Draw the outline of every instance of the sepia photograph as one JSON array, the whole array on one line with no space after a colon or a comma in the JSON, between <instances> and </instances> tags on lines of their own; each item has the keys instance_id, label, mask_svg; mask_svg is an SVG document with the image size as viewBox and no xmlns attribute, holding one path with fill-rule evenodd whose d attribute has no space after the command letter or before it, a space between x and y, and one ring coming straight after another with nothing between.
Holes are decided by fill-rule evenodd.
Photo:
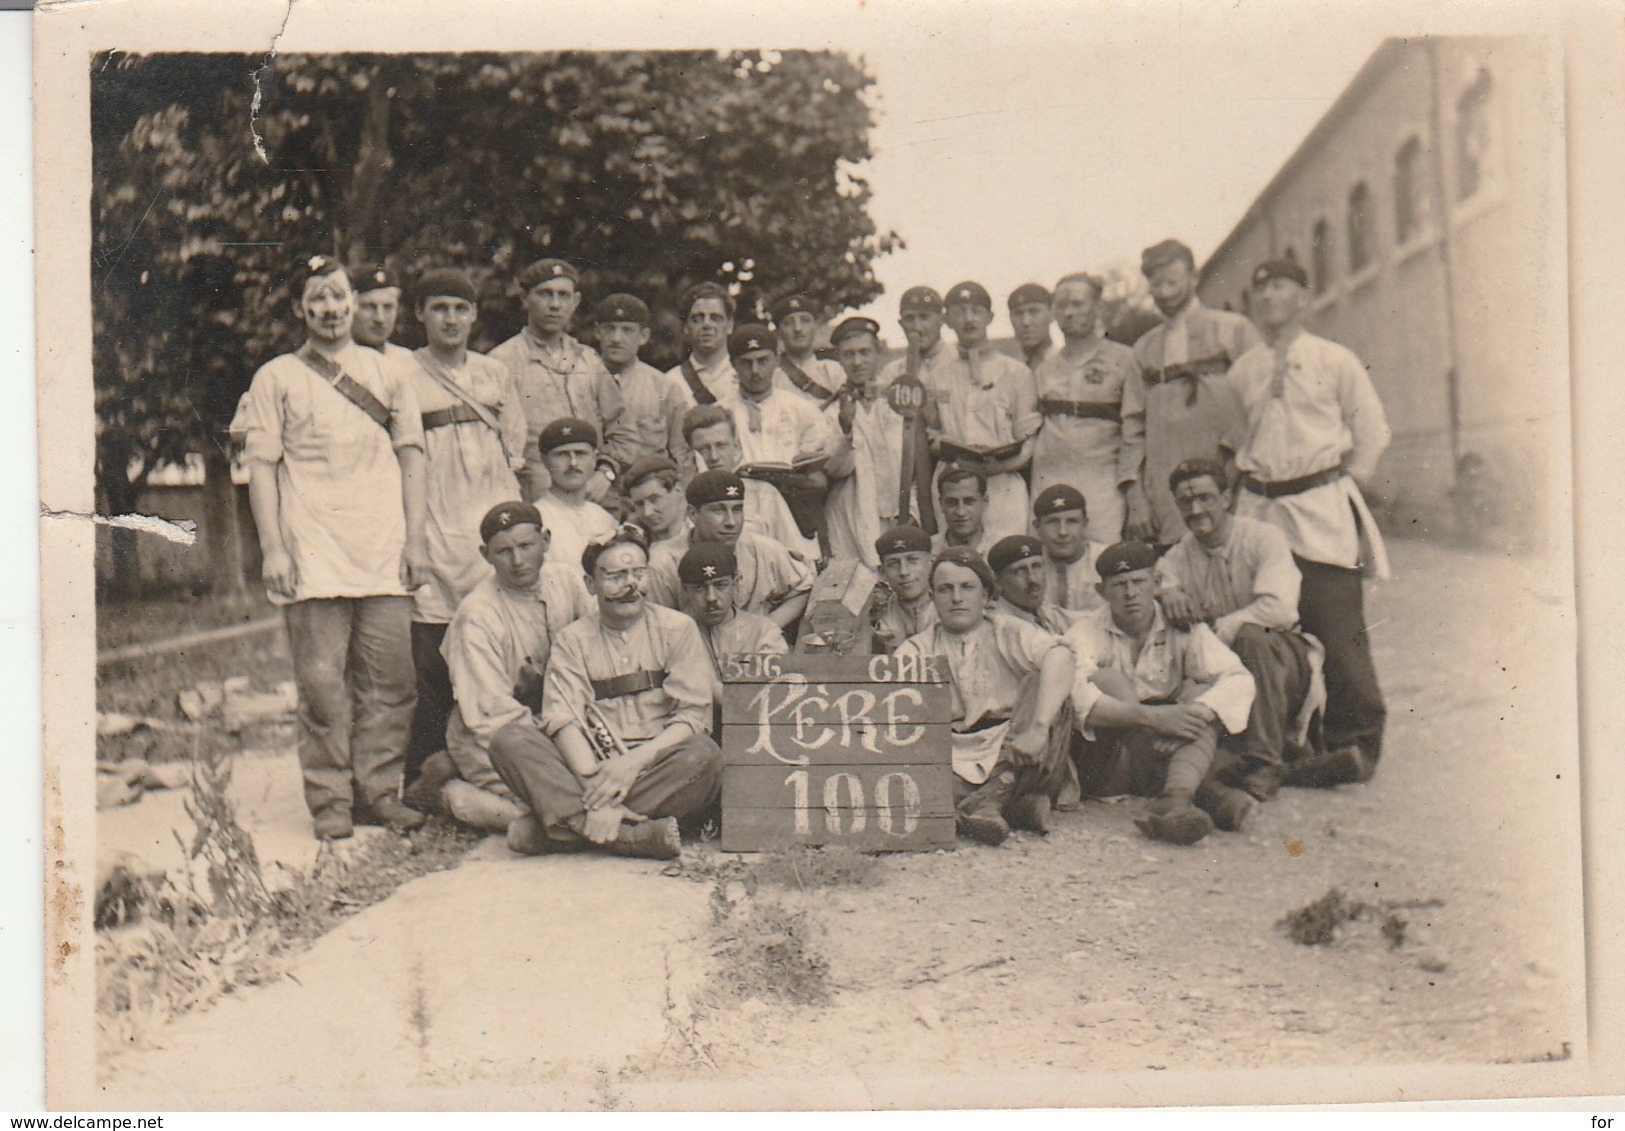
<instances>
[{"instance_id":1,"label":"sepia photograph","mask_svg":"<svg viewBox=\"0 0 1625 1131\"><path fill-rule=\"evenodd\" d=\"M817 4L791 15L626 4L563 14L494 1L450 9L362 0L213 9L178 1L133 0L35 16L49 1102L79 1109L633 1110L1083 1107L1478 1099L1597 1091L1598 953L1588 951L1583 769L1571 436L1567 35L1533 5L1438 13L1281 0L1252 4Z\"/></svg>"}]
</instances>

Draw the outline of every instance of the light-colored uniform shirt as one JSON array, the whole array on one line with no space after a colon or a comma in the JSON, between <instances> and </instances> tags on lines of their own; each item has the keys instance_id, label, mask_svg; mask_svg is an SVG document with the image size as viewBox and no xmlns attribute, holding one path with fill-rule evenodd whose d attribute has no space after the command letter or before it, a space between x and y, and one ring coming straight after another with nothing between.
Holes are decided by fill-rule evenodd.
<instances>
[{"instance_id":1,"label":"light-colored uniform shirt","mask_svg":"<svg viewBox=\"0 0 1625 1131\"><path fill-rule=\"evenodd\" d=\"M514 695L526 668L539 689L554 637L572 622L593 610L576 596L578 588L562 565L545 564L535 589L522 592L505 587L491 574L475 586L456 611L441 646L457 701L446 732L447 751L464 781L510 800L513 796L493 767L489 755L490 742L505 726L534 721L531 710Z\"/></svg>"},{"instance_id":2,"label":"light-colored uniform shirt","mask_svg":"<svg viewBox=\"0 0 1625 1131\"><path fill-rule=\"evenodd\" d=\"M1221 546L1209 550L1189 532L1158 561L1157 572L1163 589L1179 589L1198 603L1203 619L1210 620L1215 634L1228 646L1244 624L1255 624L1267 628L1288 630L1297 628L1301 577L1285 535L1271 524L1241 516L1232 517L1230 534Z\"/></svg>"},{"instance_id":3,"label":"light-colored uniform shirt","mask_svg":"<svg viewBox=\"0 0 1625 1131\"><path fill-rule=\"evenodd\" d=\"M634 454L624 467L641 455L667 456L681 470L692 466L692 457L681 430L682 417L689 406L683 390L666 374L641 361L634 361L623 373L609 372L623 403L626 422L634 437Z\"/></svg>"},{"instance_id":4,"label":"light-colored uniform shirt","mask_svg":"<svg viewBox=\"0 0 1625 1131\"><path fill-rule=\"evenodd\" d=\"M1168 486L1168 475L1183 461L1194 458L1219 458L1220 447L1236 451L1244 435L1245 415L1235 391L1224 378L1230 364L1262 341L1254 325L1242 315L1205 308L1195 297L1170 320L1145 332L1133 346L1146 388L1145 464L1140 480L1150 504L1158 544L1173 544L1186 530ZM1196 377L1171 376L1187 365L1202 372Z\"/></svg>"},{"instance_id":5,"label":"light-colored uniform shirt","mask_svg":"<svg viewBox=\"0 0 1625 1131\"><path fill-rule=\"evenodd\" d=\"M595 702L613 733L629 746L652 739L674 724L686 725L695 735L709 733L713 703L710 661L695 621L678 611L646 603L643 615L625 630L605 625L597 611L562 630L555 639L544 683L542 728L551 738L571 724L579 725L576 710L580 705ZM592 683L644 672L656 672L656 686L632 694L596 699Z\"/></svg>"},{"instance_id":6,"label":"light-colored uniform shirt","mask_svg":"<svg viewBox=\"0 0 1625 1131\"><path fill-rule=\"evenodd\" d=\"M993 612L966 634L949 633L940 623L906 641L896 654L900 657L942 656L948 669L953 719L951 726L952 758L955 775L972 784L984 783L992 772L1009 729L1009 722L1027 679L1037 672L1051 649L1068 646L1064 640L1032 624Z\"/></svg>"},{"instance_id":7,"label":"light-colored uniform shirt","mask_svg":"<svg viewBox=\"0 0 1625 1131\"><path fill-rule=\"evenodd\" d=\"M1094 564L1109 544L1089 540L1082 555L1073 562L1063 562L1046 555L1044 559L1045 587L1044 599L1064 609L1077 611L1097 609L1103 605L1103 599L1095 587L1100 580Z\"/></svg>"},{"instance_id":8,"label":"light-colored uniform shirt","mask_svg":"<svg viewBox=\"0 0 1625 1131\"><path fill-rule=\"evenodd\" d=\"M932 429L937 438L977 449L997 448L1032 437L1042 426L1033 374L1026 365L990 346L984 346L962 357L957 350L947 359L921 375L936 406L937 426ZM1007 535L1023 533L1027 528L1029 515L1027 486L1020 473L1008 472L989 476L986 524L994 542Z\"/></svg>"},{"instance_id":9,"label":"light-colored uniform shirt","mask_svg":"<svg viewBox=\"0 0 1625 1131\"><path fill-rule=\"evenodd\" d=\"M514 378L527 421L526 474L530 491L539 491L551 484L550 476L542 462L537 444L541 430L557 419L572 417L591 422L599 434L599 451L624 466L637 456L638 437L626 415L619 388L596 352L568 335L562 335L564 347L560 367L552 366L539 336L527 325L516 335L492 349L489 356L508 367Z\"/></svg>"},{"instance_id":10,"label":"light-colored uniform shirt","mask_svg":"<svg viewBox=\"0 0 1625 1131\"><path fill-rule=\"evenodd\" d=\"M694 367L702 387L710 393L715 404L733 400L737 395L737 373L727 352L723 351L720 356L708 364L702 366L691 354L687 360ZM680 365L666 372L679 389L686 409L698 405Z\"/></svg>"},{"instance_id":11,"label":"light-colored uniform shirt","mask_svg":"<svg viewBox=\"0 0 1625 1131\"><path fill-rule=\"evenodd\" d=\"M1127 509L1122 486L1138 480L1144 459L1145 391L1132 349L1101 337L1083 357L1068 359L1065 349L1051 352L1034 370L1043 425L1034 444L1032 468L1032 492L1035 497L1051 484L1070 484L1083 494L1087 504L1088 528L1093 538L1108 545L1121 539ZM1116 420L1076 415L1075 404L1116 414Z\"/></svg>"},{"instance_id":12,"label":"light-colored uniform shirt","mask_svg":"<svg viewBox=\"0 0 1625 1131\"><path fill-rule=\"evenodd\" d=\"M845 373L841 366L833 360L812 357L804 362L794 361L781 354L779 368L775 376L775 386L803 397L821 411L829 408L846 381ZM791 374L786 366L794 366L813 389L803 388Z\"/></svg>"},{"instance_id":13,"label":"light-colored uniform shirt","mask_svg":"<svg viewBox=\"0 0 1625 1131\"><path fill-rule=\"evenodd\" d=\"M772 386L762 399L754 401L742 393L723 404L733 416L743 461L790 463L800 458L828 454L829 425L822 413L806 397Z\"/></svg>"},{"instance_id":14,"label":"light-colored uniform shirt","mask_svg":"<svg viewBox=\"0 0 1625 1131\"><path fill-rule=\"evenodd\" d=\"M713 687L713 699L720 702L723 693L721 657L744 654L786 654L789 648L780 629L767 617L751 612L737 611L734 615L722 624L712 628L697 626L712 663Z\"/></svg>"},{"instance_id":15,"label":"light-colored uniform shirt","mask_svg":"<svg viewBox=\"0 0 1625 1131\"><path fill-rule=\"evenodd\" d=\"M604 508L586 499L573 504L549 490L533 501L549 534L548 559L574 570L585 594L585 572L581 566L582 554L589 543L605 541L612 536L617 526L616 520Z\"/></svg>"},{"instance_id":16,"label":"light-colored uniform shirt","mask_svg":"<svg viewBox=\"0 0 1625 1131\"><path fill-rule=\"evenodd\" d=\"M1065 609L1049 601L1041 601L1037 609L1030 612L1012 603L1002 595L991 606L992 611L1032 624L1056 635L1063 635L1084 612Z\"/></svg>"},{"instance_id":17,"label":"light-colored uniform shirt","mask_svg":"<svg viewBox=\"0 0 1625 1131\"><path fill-rule=\"evenodd\" d=\"M419 405L400 364L389 363L380 352L350 343L333 358L345 374L370 392L392 412L388 428L379 425L324 378L292 354L280 355L259 368L238 406L229 433L243 445L244 459L276 465L281 536L298 574L294 598L268 592L269 601L282 606L298 600L408 595L400 579L406 534L398 449L424 446Z\"/></svg>"},{"instance_id":18,"label":"light-colored uniform shirt","mask_svg":"<svg viewBox=\"0 0 1625 1131\"><path fill-rule=\"evenodd\" d=\"M989 550L1002 536L995 533L988 525L991 517L991 506L988 512L984 514L984 527L980 537L968 544L949 541L946 527L930 537L933 556L940 555L945 549L958 548L969 549L982 556L985 560Z\"/></svg>"},{"instance_id":19,"label":"light-colored uniform shirt","mask_svg":"<svg viewBox=\"0 0 1625 1131\"><path fill-rule=\"evenodd\" d=\"M1202 623L1187 629L1171 629L1158 606L1136 661L1133 650L1134 639L1115 625L1108 606L1085 613L1064 635L1078 658L1072 699L1078 726L1086 739L1094 739L1093 728L1087 724L1088 713L1103 694L1088 678L1098 671L1113 670L1131 679L1139 702L1172 702L1192 698L1182 694L1188 683L1205 687L1193 700L1209 707L1232 736L1245 730L1255 693L1255 680L1234 654Z\"/></svg>"},{"instance_id":20,"label":"light-colored uniform shirt","mask_svg":"<svg viewBox=\"0 0 1625 1131\"><path fill-rule=\"evenodd\" d=\"M1377 577L1388 577L1388 561L1381 535L1354 480L1371 478L1391 436L1382 405L1362 364L1351 350L1326 339L1300 331L1286 348L1280 394L1273 389L1277 366L1276 350L1261 345L1239 359L1228 376L1247 412L1247 433L1235 459L1239 470L1267 483L1288 481L1340 466L1349 474L1315 488L1271 500L1240 487L1236 513L1271 522L1285 533L1294 553L1308 560L1346 568L1369 567Z\"/></svg>"},{"instance_id":21,"label":"light-colored uniform shirt","mask_svg":"<svg viewBox=\"0 0 1625 1131\"><path fill-rule=\"evenodd\" d=\"M786 550L781 544L744 532L733 546L738 566L734 589L734 605L739 611L765 615L797 594L810 592L815 575L809 563ZM680 608L681 584L677 566L692 545L690 537L661 543L651 553L648 599L670 608Z\"/></svg>"},{"instance_id":22,"label":"light-colored uniform shirt","mask_svg":"<svg viewBox=\"0 0 1625 1131\"><path fill-rule=\"evenodd\" d=\"M876 393L871 399L854 398L851 436L843 434L836 423L840 448L852 451L854 467L851 476L832 480L826 507L826 520L832 558L854 558L877 570L879 565L873 542L896 521L897 516L905 419L889 406L882 391Z\"/></svg>"},{"instance_id":23,"label":"light-colored uniform shirt","mask_svg":"<svg viewBox=\"0 0 1625 1131\"><path fill-rule=\"evenodd\" d=\"M515 471L522 465L526 431L525 419L509 369L484 355L468 352L462 365L452 369L436 361L426 348L407 354L403 363L423 414L464 407L464 403L431 375L431 368L485 407L501 428L500 434L481 420L463 421L425 429L425 539L430 579L415 595L413 620L428 624L448 624L463 597L492 571L480 552L479 523L492 507L521 498Z\"/></svg>"},{"instance_id":24,"label":"light-colored uniform shirt","mask_svg":"<svg viewBox=\"0 0 1625 1131\"><path fill-rule=\"evenodd\" d=\"M890 647L894 650L910 638L926 631L939 623L937 610L928 589L916 602L905 602L883 585L876 590L877 594L884 593L884 600L878 599L873 615L873 626L875 631L890 640Z\"/></svg>"}]
</instances>

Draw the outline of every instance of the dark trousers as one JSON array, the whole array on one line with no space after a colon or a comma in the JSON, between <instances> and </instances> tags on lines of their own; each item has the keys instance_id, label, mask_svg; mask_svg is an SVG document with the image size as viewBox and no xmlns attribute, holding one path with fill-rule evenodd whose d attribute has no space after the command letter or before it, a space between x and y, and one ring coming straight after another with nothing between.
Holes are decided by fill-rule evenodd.
<instances>
[{"instance_id":1,"label":"dark trousers","mask_svg":"<svg viewBox=\"0 0 1625 1131\"><path fill-rule=\"evenodd\" d=\"M1311 675L1308 644L1299 633L1249 624L1241 627L1231 647L1255 680L1256 692L1243 741L1248 761L1283 766L1287 736L1309 690Z\"/></svg>"},{"instance_id":2,"label":"dark trousers","mask_svg":"<svg viewBox=\"0 0 1625 1131\"><path fill-rule=\"evenodd\" d=\"M431 754L446 749L446 733L451 713L455 708L454 694L448 668L440 649L449 625L419 622L411 623L411 652L416 675L416 706L413 714L404 767L404 780L409 786Z\"/></svg>"},{"instance_id":3,"label":"dark trousers","mask_svg":"<svg viewBox=\"0 0 1625 1131\"><path fill-rule=\"evenodd\" d=\"M521 803L539 819L549 839L570 845L586 842L581 832L586 810L582 799L587 784L573 772L556 745L531 723L515 723L501 729L489 746L492 764ZM674 817L686 828L695 827L713 813L720 799L722 756L719 746L707 735L693 735L666 753L637 778L623 803L630 811L652 819Z\"/></svg>"},{"instance_id":4,"label":"dark trousers","mask_svg":"<svg viewBox=\"0 0 1625 1131\"><path fill-rule=\"evenodd\" d=\"M1076 782L1071 756L1074 733L1072 703L1066 701L1049 727L1047 741L1036 763L1018 763L1008 750L1002 752L987 780L991 782L1006 770L1014 771L1015 781L1009 793L1008 802L1030 793L1045 793L1053 803L1060 799L1067 786ZM1030 677L1012 716L1011 731L1024 726L1035 706L1037 677ZM955 774L952 779L956 807L986 786L969 782Z\"/></svg>"},{"instance_id":5,"label":"dark trousers","mask_svg":"<svg viewBox=\"0 0 1625 1131\"><path fill-rule=\"evenodd\" d=\"M1153 797L1169 794L1192 796L1207 776L1215 758L1217 733L1211 728L1195 741L1185 743L1166 753L1156 747L1156 734L1145 728L1113 729L1097 728L1095 740L1082 743L1078 763L1080 784L1084 798L1126 795Z\"/></svg>"},{"instance_id":6,"label":"dark trousers","mask_svg":"<svg viewBox=\"0 0 1625 1131\"><path fill-rule=\"evenodd\" d=\"M1319 638L1325 649L1324 673L1327 693L1325 724L1326 745L1329 751L1356 744L1373 765L1380 758L1386 710L1370 651L1363 609L1363 590L1360 571L1306 560L1294 555L1302 576L1299 612L1303 630Z\"/></svg>"}]
</instances>

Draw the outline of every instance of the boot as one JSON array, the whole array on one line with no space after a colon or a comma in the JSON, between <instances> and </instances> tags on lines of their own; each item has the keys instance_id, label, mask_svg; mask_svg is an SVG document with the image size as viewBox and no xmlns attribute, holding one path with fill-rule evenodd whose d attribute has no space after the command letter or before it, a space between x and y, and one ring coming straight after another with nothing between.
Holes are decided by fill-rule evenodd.
<instances>
[{"instance_id":1,"label":"boot","mask_svg":"<svg viewBox=\"0 0 1625 1131\"><path fill-rule=\"evenodd\" d=\"M1196 791L1195 804L1210 815L1217 828L1224 831L1241 832L1247 823L1258 810L1260 803L1254 796L1242 790L1232 788L1210 779Z\"/></svg>"},{"instance_id":2,"label":"boot","mask_svg":"<svg viewBox=\"0 0 1625 1131\"><path fill-rule=\"evenodd\" d=\"M1254 758L1249 758L1227 775L1227 784L1245 792L1260 802L1272 801L1283 781L1284 769L1279 763L1273 763Z\"/></svg>"},{"instance_id":3,"label":"boot","mask_svg":"<svg viewBox=\"0 0 1625 1131\"><path fill-rule=\"evenodd\" d=\"M678 825L674 816L639 823L623 822L617 839L606 846L613 855L638 858L664 860L676 859L680 854L681 847Z\"/></svg>"},{"instance_id":4,"label":"boot","mask_svg":"<svg viewBox=\"0 0 1625 1131\"><path fill-rule=\"evenodd\" d=\"M1001 845L1009 835L1010 827L1002 813L1010 798L1015 782L1015 772L1008 768L1001 768L987 782L960 803L957 809L957 830L971 839L993 846Z\"/></svg>"},{"instance_id":5,"label":"boot","mask_svg":"<svg viewBox=\"0 0 1625 1131\"><path fill-rule=\"evenodd\" d=\"M317 839L327 841L350 838L353 834L354 828L352 815L340 805L327 808L314 816L314 833Z\"/></svg>"},{"instance_id":6,"label":"boot","mask_svg":"<svg viewBox=\"0 0 1625 1131\"><path fill-rule=\"evenodd\" d=\"M526 812L508 824L506 832L506 844L510 851L522 855L545 855L566 853L580 850L584 845L571 841L558 840L548 837L540 820L533 814Z\"/></svg>"},{"instance_id":7,"label":"boot","mask_svg":"<svg viewBox=\"0 0 1625 1131\"><path fill-rule=\"evenodd\" d=\"M1020 794L1012 799L1006 807L1005 814L1010 827L1047 835L1051 830L1050 818L1053 806L1049 795L1040 789Z\"/></svg>"},{"instance_id":8,"label":"boot","mask_svg":"<svg viewBox=\"0 0 1625 1131\"><path fill-rule=\"evenodd\" d=\"M1162 794L1147 806L1144 816L1135 819L1136 826L1149 837L1184 846L1195 844L1212 832L1214 825L1208 814L1196 807L1189 793Z\"/></svg>"},{"instance_id":9,"label":"boot","mask_svg":"<svg viewBox=\"0 0 1625 1131\"><path fill-rule=\"evenodd\" d=\"M489 792L460 779L455 779L445 784L442 789L443 803L454 819L463 824L476 829L495 832L507 830L524 812L512 801Z\"/></svg>"},{"instance_id":10,"label":"boot","mask_svg":"<svg viewBox=\"0 0 1625 1131\"><path fill-rule=\"evenodd\" d=\"M426 818L422 813L405 805L395 796L386 794L372 801L370 807L371 814L378 822L396 832L404 834L420 828L425 822Z\"/></svg>"},{"instance_id":11,"label":"boot","mask_svg":"<svg viewBox=\"0 0 1625 1131\"><path fill-rule=\"evenodd\" d=\"M1374 769L1359 748L1351 745L1326 754L1309 757L1290 764L1283 775L1283 784L1307 788L1328 788L1342 784L1350 784L1369 780Z\"/></svg>"},{"instance_id":12,"label":"boot","mask_svg":"<svg viewBox=\"0 0 1625 1131\"><path fill-rule=\"evenodd\" d=\"M403 792L402 799L405 804L421 812L435 812L442 806L442 789L447 783L457 779L456 769L448 753L442 750L434 753L425 760L411 784Z\"/></svg>"}]
</instances>

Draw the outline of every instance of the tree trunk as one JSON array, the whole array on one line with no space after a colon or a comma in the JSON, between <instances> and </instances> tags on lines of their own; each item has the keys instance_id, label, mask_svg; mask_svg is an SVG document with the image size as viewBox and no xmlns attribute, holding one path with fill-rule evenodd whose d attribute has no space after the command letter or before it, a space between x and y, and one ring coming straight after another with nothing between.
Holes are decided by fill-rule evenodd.
<instances>
[{"instance_id":1,"label":"tree trunk","mask_svg":"<svg viewBox=\"0 0 1625 1131\"><path fill-rule=\"evenodd\" d=\"M98 504L107 516L135 513L137 508L138 487L129 479L128 470L134 449L125 437L115 432L98 438ZM113 592L122 595L135 594L140 586L139 549L136 531L115 527L102 527L109 542L112 573L109 586Z\"/></svg>"},{"instance_id":2,"label":"tree trunk","mask_svg":"<svg viewBox=\"0 0 1625 1131\"><path fill-rule=\"evenodd\" d=\"M207 555L208 573L212 589L216 594L238 597L245 593L244 558L238 514L236 489L231 478L231 463L227 454L211 448L205 455L204 507L202 537Z\"/></svg>"},{"instance_id":3,"label":"tree trunk","mask_svg":"<svg viewBox=\"0 0 1625 1131\"><path fill-rule=\"evenodd\" d=\"M393 164L389 143L390 107L390 88L394 79L394 69L389 63L380 63L373 68L367 90L358 153L351 182L351 189L343 210L348 222L345 237L348 262L364 265L379 262L383 257L380 253L388 244L378 230L379 220L378 202L385 176Z\"/></svg>"}]
</instances>

